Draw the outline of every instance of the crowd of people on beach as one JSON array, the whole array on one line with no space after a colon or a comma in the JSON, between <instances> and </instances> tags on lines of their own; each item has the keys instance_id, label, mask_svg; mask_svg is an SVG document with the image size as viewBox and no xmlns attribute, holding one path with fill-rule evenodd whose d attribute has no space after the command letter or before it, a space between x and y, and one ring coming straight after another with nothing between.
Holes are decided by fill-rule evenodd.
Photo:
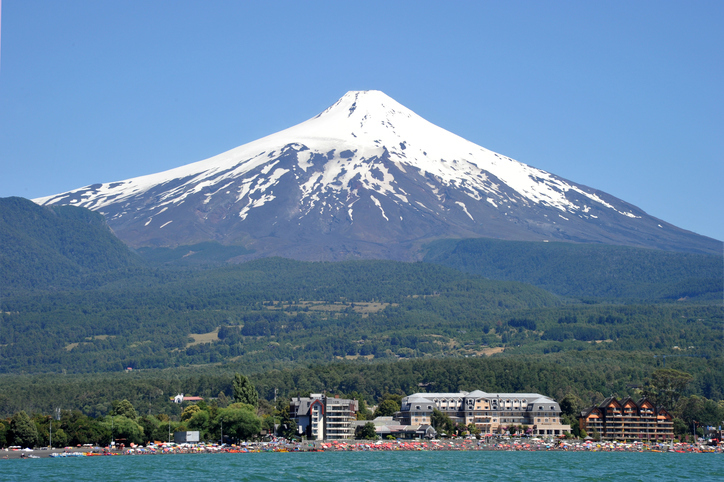
<instances>
[{"instance_id":1,"label":"crowd of people on beach","mask_svg":"<svg viewBox=\"0 0 724 482\"><path fill-rule=\"evenodd\" d=\"M703 444L656 442L578 441L510 440L398 440L370 441L348 440L294 442L281 439L273 442L246 443L227 445L205 444L162 444L124 449L120 453L128 455L160 454L165 453L244 453L267 452L329 452L352 451L577 451L600 452L647 452L710 453L724 453L724 446L720 445L711 446Z\"/></svg>"},{"instance_id":2,"label":"crowd of people on beach","mask_svg":"<svg viewBox=\"0 0 724 482\"><path fill-rule=\"evenodd\" d=\"M548 441L540 439L452 440L376 440L292 441L280 439L269 442L245 442L238 444L185 443L181 444L167 443L152 443L145 446L89 447L71 447L43 455L54 457L141 455L221 453L297 452L385 451L559 451L590 452L664 452L687 453L724 453L724 444L710 445L698 443L648 442L635 441L631 442L580 440L566 440ZM24 458L39 458L33 455L22 454Z\"/></svg>"}]
</instances>

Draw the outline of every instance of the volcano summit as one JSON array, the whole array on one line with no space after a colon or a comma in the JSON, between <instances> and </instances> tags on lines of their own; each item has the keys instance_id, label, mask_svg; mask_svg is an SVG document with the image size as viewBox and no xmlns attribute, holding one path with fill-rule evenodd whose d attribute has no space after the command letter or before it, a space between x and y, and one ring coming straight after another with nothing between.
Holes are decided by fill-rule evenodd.
<instances>
[{"instance_id":1,"label":"volcano summit","mask_svg":"<svg viewBox=\"0 0 724 482\"><path fill-rule=\"evenodd\" d=\"M722 243L672 226L606 193L580 185L483 148L430 123L378 90L349 92L328 109L308 121L205 160L163 172L117 182L98 184L34 200L41 205L66 204L86 207L104 214L115 233L131 246L182 246L210 240L225 244L242 245L256 252L254 256L278 255L305 260L333 260L355 258L416 259L423 244L439 238L486 237L511 240L549 240L626 245L690 252L720 253Z\"/></svg>"}]
</instances>

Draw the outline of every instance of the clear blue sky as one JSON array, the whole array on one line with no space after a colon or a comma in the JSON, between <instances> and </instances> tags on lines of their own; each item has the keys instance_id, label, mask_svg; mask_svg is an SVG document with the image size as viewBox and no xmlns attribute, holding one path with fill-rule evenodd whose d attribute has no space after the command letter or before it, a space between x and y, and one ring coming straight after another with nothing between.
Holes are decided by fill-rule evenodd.
<instances>
[{"instance_id":1,"label":"clear blue sky","mask_svg":"<svg viewBox=\"0 0 724 482\"><path fill-rule=\"evenodd\" d=\"M0 196L40 197L95 183L122 180L200 160L311 118L350 90L379 89L432 122L485 147L560 176L608 192L682 228L724 241L724 1L427 1L306 1L2 0L0 58Z\"/></svg>"}]
</instances>

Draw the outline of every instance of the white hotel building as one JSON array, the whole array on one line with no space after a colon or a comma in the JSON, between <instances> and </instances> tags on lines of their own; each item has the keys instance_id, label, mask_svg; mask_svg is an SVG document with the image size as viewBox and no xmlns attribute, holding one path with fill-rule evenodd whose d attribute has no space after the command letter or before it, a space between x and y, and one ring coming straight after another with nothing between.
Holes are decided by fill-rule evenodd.
<instances>
[{"instance_id":1,"label":"white hotel building","mask_svg":"<svg viewBox=\"0 0 724 482\"><path fill-rule=\"evenodd\" d=\"M488 393L478 390L471 392L447 393L417 393L403 398L401 410L396 417L405 425L431 424L431 416L434 408L446 414L456 423L473 424L484 433L494 433L513 425L520 426L525 425L531 428L533 436L555 436L570 432L570 425L562 425L560 405L550 398L536 393Z\"/></svg>"}]
</instances>

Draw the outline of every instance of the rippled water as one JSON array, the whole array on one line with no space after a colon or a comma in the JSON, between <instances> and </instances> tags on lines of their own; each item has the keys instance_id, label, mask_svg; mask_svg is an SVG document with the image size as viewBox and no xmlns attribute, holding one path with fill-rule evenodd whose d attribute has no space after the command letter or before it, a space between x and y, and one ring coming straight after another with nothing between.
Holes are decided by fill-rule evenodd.
<instances>
[{"instance_id":1,"label":"rippled water","mask_svg":"<svg viewBox=\"0 0 724 482\"><path fill-rule=\"evenodd\" d=\"M629 453L504 452L330 452L324 453L275 453L172 455L15 460L0 460L0 480L100 481L167 480L254 480L346 481L351 480L433 480L437 481L498 480L542 481L579 480L613 481L692 480L722 480L724 476L724 456L719 454Z\"/></svg>"}]
</instances>

